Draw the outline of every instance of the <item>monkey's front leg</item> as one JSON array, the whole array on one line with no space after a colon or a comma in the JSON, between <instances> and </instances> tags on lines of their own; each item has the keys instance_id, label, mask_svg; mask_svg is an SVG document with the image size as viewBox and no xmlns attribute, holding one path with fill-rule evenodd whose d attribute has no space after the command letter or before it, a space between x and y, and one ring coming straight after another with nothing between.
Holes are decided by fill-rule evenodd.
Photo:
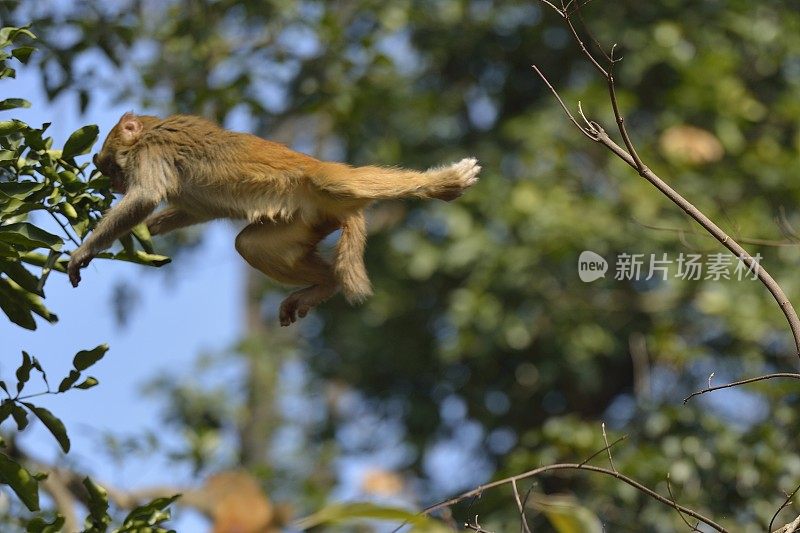
<instances>
[{"instance_id":1,"label":"monkey's front leg","mask_svg":"<svg viewBox=\"0 0 800 533\"><path fill-rule=\"evenodd\" d=\"M80 269L85 268L97 254L107 248L117 239L142 221L155 209L159 202L159 198L152 198L138 194L132 190L116 205L109 210L102 218L92 233L71 256L68 266L68 275L73 287L77 287L81 280Z\"/></svg>"}]
</instances>

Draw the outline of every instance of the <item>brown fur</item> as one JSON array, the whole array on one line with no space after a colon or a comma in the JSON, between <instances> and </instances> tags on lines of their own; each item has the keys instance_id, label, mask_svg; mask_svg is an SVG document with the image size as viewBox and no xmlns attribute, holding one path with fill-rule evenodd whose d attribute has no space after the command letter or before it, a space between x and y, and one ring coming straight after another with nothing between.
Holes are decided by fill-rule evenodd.
<instances>
[{"instance_id":1,"label":"brown fur","mask_svg":"<svg viewBox=\"0 0 800 533\"><path fill-rule=\"evenodd\" d=\"M475 182L480 168L474 158L423 172L372 166L354 167L341 163L325 162L249 134L228 131L200 117L177 115L163 119L126 113L111 131L94 160L98 169L111 178L114 189L126 193L123 199L107 213L90 236L73 255L69 267L70 280L76 287L80 280L80 268L135 225L144 220L153 235L216 218L244 219L249 223L236 238L236 249L249 264L281 283L310 286L293 293L281 304L280 318L282 325L289 325L341 289L349 302L361 302L373 292L362 260L367 234L362 210L373 200L404 197L454 199ZM319 242L340 226L342 231L332 266L315 251ZM169 203L165 209L148 217L161 201Z\"/></svg>"}]
</instances>

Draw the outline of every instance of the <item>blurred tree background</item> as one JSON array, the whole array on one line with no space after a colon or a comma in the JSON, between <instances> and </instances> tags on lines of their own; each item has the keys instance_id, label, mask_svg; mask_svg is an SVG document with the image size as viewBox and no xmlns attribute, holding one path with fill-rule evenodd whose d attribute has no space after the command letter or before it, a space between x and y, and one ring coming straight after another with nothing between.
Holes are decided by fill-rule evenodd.
<instances>
[{"instance_id":1,"label":"blurred tree background","mask_svg":"<svg viewBox=\"0 0 800 533\"><path fill-rule=\"evenodd\" d=\"M455 203L382 203L371 210L367 263L376 295L357 309L336 297L295 327L281 331L274 313L283 290L251 270L244 286L248 336L229 352L199 359L196 371L179 370L149 387L165 398L164 420L185 435L184 452L174 460L191 462L200 474L241 465L257 475L272 498L290 502L299 516L314 511L338 494L424 505L493 478L561 460L580 461L604 445L599 422L605 421L611 437L629 436L613 453L617 468L666 495L668 474L676 500L740 531L761 531L800 478L795 384L772 382L707 395L682 406L682 398L714 377L714 383L798 366L784 317L758 281L676 279L674 263L668 280L614 280L615 259L621 252L663 255L725 251L633 171L576 132L529 65L536 62L570 104L580 100L587 114L613 129L605 85L586 62L557 15L536 2L511 0L298 0L128 0L116 2L3 2L1 20L31 25L47 47L37 59L50 97L71 91L84 108L98 86L157 112L202 114L328 159L423 168L475 155L484 167L480 183ZM583 18L606 49L617 42L624 60L615 67L621 103L643 160L730 233L745 239L795 301L800 289L796 273L800 194L800 15L794 2L668 0L661 2L593 2L582 9ZM678 513L611 479L573 473L539 478L533 494L570 493L613 531L671 531L686 527ZM487 492L470 510L489 531L518 529L517 509L504 491ZM595 251L611 262L606 278L587 284L578 278L577 259L582 250ZM376 465L355 490L341 481L342 469L355 462ZM466 504L452 510L463 523ZM538 514L531 526L549 528ZM800 511L790 504L785 519Z\"/></svg>"}]
</instances>

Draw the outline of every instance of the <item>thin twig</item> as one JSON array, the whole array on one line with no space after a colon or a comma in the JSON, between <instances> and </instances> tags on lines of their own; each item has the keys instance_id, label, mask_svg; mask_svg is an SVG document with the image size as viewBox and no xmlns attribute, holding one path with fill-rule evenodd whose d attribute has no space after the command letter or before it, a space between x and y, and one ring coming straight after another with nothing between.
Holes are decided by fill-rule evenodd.
<instances>
[{"instance_id":1,"label":"thin twig","mask_svg":"<svg viewBox=\"0 0 800 533\"><path fill-rule=\"evenodd\" d=\"M604 440L606 446L605 449L606 449L611 469L615 472L617 471L614 464L611 452L611 448L608 442L604 421L601 424L603 440Z\"/></svg>"},{"instance_id":2,"label":"thin twig","mask_svg":"<svg viewBox=\"0 0 800 533\"><path fill-rule=\"evenodd\" d=\"M607 441L605 447L597 451L590 456L581 463L579 464L582 466L588 463L597 456L610 449L627 438L627 435L623 435L609 445Z\"/></svg>"},{"instance_id":3,"label":"thin twig","mask_svg":"<svg viewBox=\"0 0 800 533\"><path fill-rule=\"evenodd\" d=\"M51 215L53 219L57 222L64 232L70 241L74 244L79 247L80 243L73 236L65 225L61 221L53 212L48 210L47 212Z\"/></svg>"},{"instance_id":4,"label":"thin twig","mask_svg":"<svg viewBox=\"0 0 800 533\"><path fill-rule=\"evenodd\" d=\"M546 4L552 8L563 17L566 18L567 14L561 11L561 9L556 6L549 1L547 0L541 0L542 2Z\"/></svg>"},{"instance_id":5,"label":"thin twig","mask_svg":"<svg viewBox=\"0 0 800 533\"><path fill-rule=\"evenodd\" d=\"M779 209L780 214L776 218L776 222L779 227L784 234L790 239L796 242L800 241L800 235L795 229L792 225L787 216L785 210L784 206L780 206Z\"/></svg>"},{"instance_id":6,"label":"thin twig","mask_svg":"<svg viewBox=\"0 0 800 533\"><path fill-rule=\"evenodd\" d=\"M800 485L798 485L786 498L779 508L775 512L770 521L767 530L769 532L771 532L773 527L774 522L781 511L788 506L792 499L797 493L800 489Z\"/></svg>"},{"instance_id":7,"label":"thin twig","mask_svg":"<svg viewBox=\"0 0 800 533\"><path fill-rule=\"evenodd\" d=\"M493 533L489 531L482 528L478 523L478 515L476 515L474 523L466 522L464 524L464 528L472 530L478 533Z\"/></svg>"},{"instance_id":8,"label":"thin twig","mask_svg":"<svg viewBox=\"0 0 800 533\"><path fill-rule=\"evenodd\" d=\"M520 515L521 522L522 528L525 533L532 533L528 525L523 504L521 500L517 486L516 479L512 483L515 500L517 504Z\"/></svg>"},{"instance_id":9,"label":"thin twig","mask_svg":"<svg viewBox=\"0 0 800 533\"><path fill-rule=\"evenodd\" d=\"M708 387L692 393L683 400L684 405L685 404L694 397L710 392L722 389L730 388L742 385L765 380L779 378L786 378L800 380L800 373L774 373L751 378L750 378L712 387Z\"/></svg>"},{"instance_id":10,"label":"thin twig","mask_svg":"<svg viewBox=\"0 0 800 533\"><path fill-rule=\"evenodd\" d=\"M679 509L676 508L679 515L683 522L693 531L699 531L697 527L698 524L693 526ZM666 477L667 485L667 489L671 499L673 503L676 503L676 499L672 491L670 477L669 472Z\"/></svg>"},{"instance_id":11,"label":"thin twig","mask_svg":"<svg viewBox=\"0 0 800 533\"><path fill-rule=\"evenodd\" d=\"M696 511L676 503L629 477L625 475L607 468L577 463L558 463L544 466L513 476L485 484L460 495L425 508L420 514L428 514L460 502L486 490L539 475L548 472L560 470L582 470L611 476L623 482L654 499L702 522L719 532L728 533L727 529L710 518Z\"/></svg>"},{"instance_id":12,"label":"thin twig","mask_svg":"<svg viewBox=\"0 0 800 533\"><path fill-rule=\"evenodd\" d=\"M532 67L539 76L544 82L560 104L562 108L569 118L577 128L589 138L593 140L597 141L592 130L581 126L574 117L563 101L558 93L549 81L534 63Z\"/></svg>"},{"instance_id":13,"label":"thin twig","mask_svg":"<svg viewBox=\"0 0 800 533\"><path fill-rule=\"evenodd\" d=\"M637 225L647 229L658 231L695 235L701 237L714 238L706 232L697 231L693 229L689 229L661 226L642 222L634 218L630 219ZM796 241L763 239L757 238L742 237L737 239L740 243L758 245L769 247L795 247L800 246L800 242Z\"/></svg>"},{"instance_id":14,"label":"thin twig","mask_svg":"<svg viewBox=\"0 0 800 533\"><path fill-rule=\"evenodd\" d=\"M800 527L800 515L791 522L787 524L772 533L793 533L797 532Z\"/></svg>"},{"instance_id":15,"label":"thin twig","mask_svg":"<svg viewBox=\"0 0 800 533\"><path fill-rule=\"evenodd\" d=\"M580 37L569 15L565 14L565 19L574 39L583 53L601 74L606 79L607 89L618 129L629 154L635 163L635 168L642 175L646 168L639 156L631 140L624 123L624 119L619 108L616 92L615 81L613 73L614 61L613 53L616 46L615 44L612 48L611 56L605 56L608 63L608 69L602 67Z\"/></svg>"},{"instance_id":16,"label":"thin twig","mask_svg":"<svg viewBox=\"0 0 800 533\"><path fill-rule=\"evenodd\" d=\"M534 67L537 73L544 81L555 96L573 123L584 135L603 145L635 170L661 192L682 209L744 263L753 272L772 295L780 307L789 324L795 344L795 354L800 359L800 318L779 284L772 277L744 248L691 203L666 183L640 160L627 133L621 113L619 109L615 93L613 76L599 64L580 38L567 13L555 8L566 21L578 45L585 56L606 79L618 127L627 151L614 142L598 123L590 122L592 128L588 129L579 125L563 102L558 93L538 68ZM549 7L555 7L549 2L545 2Z\"/></svg>"}]
</instances>

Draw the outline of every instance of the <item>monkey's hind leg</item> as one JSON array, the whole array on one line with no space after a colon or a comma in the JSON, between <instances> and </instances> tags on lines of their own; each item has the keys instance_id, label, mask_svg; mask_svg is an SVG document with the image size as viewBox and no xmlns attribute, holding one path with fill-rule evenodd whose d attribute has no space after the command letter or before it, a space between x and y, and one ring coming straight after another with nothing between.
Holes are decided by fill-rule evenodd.
<instances>
[{"instance_id":1,"label":"monkey's hind leg","mask_svg":"<svg viewBox=\"0 0 800 533\"><path fill-rule=\"evenodd\" d=\"M316 250L317 243L334 229L335 225L323 225L319 227L311 227L299 221L285 223L261 222L251 224L244 228L236 238L236 249L249 264L276 281L291 285L311 285L291 293L280 305L279 319L282 326L288 326L299 318L305 317L309 311L335 294L339 288L332 266L319 256Z\"/></svg>"}]
</instances>

